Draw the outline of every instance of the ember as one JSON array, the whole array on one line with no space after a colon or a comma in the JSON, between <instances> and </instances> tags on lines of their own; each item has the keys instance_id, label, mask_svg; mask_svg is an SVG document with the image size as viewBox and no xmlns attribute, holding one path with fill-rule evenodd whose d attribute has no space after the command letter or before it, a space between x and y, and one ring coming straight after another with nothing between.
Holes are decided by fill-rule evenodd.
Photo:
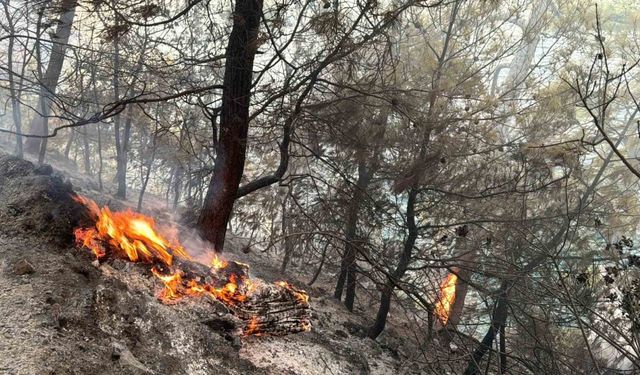
<instances>
[{"instance_id":1,"label":"ember","mask_svg":"<svg viewBox=\"0 0 640 375\"><path fill-rule=\"evenodd\" d=\"M309 331L311 327L308 301L309 297L304 291L297 289L285 281L279 281L270 286L248 278L248 265L221 259L214 254L209 266L195 261L177 239L169 239L159 232L153 219L142 214L130 210L119 212L113 212L107 207L99 208L95 202L85 197L75 195L74 200L84 205L95 222L95 226L90 228L79 228L75 230L76 240L78 244L91 250L99 260L112 256L152 265L151 271L164 285L164 289L157 296L163 303L174 304L186 297L195 297L210 296L225 304L245 322L244 335L278 334ZM269 307L271 303L291 305L289 309L279 309L272 312ZM282 319L286 327L278 327Z\"/></svg>"},{"instance_id":2,"label":"ember","mask_svg":"<svg viewBox=\"0 0 640 375\"><path fill-rule=\"evenodd\" d=\"M444 326L448 322L453 304L454 304L456 296L456 291L457 275L453 273L449 273L446 279L444 279L440 286L440 290L439 299L435 307L435 313L436 315Z\"/></svg>"}]
</instances>

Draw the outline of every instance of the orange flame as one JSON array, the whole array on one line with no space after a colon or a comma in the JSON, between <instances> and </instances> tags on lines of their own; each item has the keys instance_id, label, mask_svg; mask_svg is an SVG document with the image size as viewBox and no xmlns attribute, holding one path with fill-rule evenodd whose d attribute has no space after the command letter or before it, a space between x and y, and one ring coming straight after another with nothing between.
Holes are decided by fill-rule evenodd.
<instances>
[{"instance_id":1,"label":"orange flame","mask_svg":"<svg viewBox=\"0 0 640 375\"><path fill-rule=\"evenodd\" d=\"M449 273L449 275L441 282L440 288L439 299L435 307L435 313L444 326L450 318L451 310L455 302L456 294L456 284L458 279L457 275L453 273Z\"/></svg>"},{"instance_id":2,"label":"orange flame","mask_svg":"<svg viewBox=\"0 0 640 375\"><path fill-rule=\"evenodd\" d=\"M184 248L178 243L172 243L156 232L154 219L130 210L119 212L113 212L107 207L99 208L95 202L84 197L74 196L76 201L85 205L96 219L95 228L83 229L79 228L75 230L75 236L79 243L92 250L99 259L106 255L102 243L108 243L112 247L123 252L129 260L136 262L140 261L150 263L158 260L167 265L172 265L174 256L189 258Z\"/></svg>"},{"instance_id":3,"label":"orange flame","mask_svg":"<svg viewBox=\"0 0 640 375\"><path fill-rule=\"evenodd\" d=\"M254 315L251 319L251 320L247 325L244 330L244 333L246 336L254 334L260 335L257 333L258 327L259 326L258 317Z\"/></svg>"},{"instance_id":4,"label":"orange flame","mask_svg":"<svg viewBox=\"0 0 640 375\"><path fill-rule=\"evenodd\" d=\"M309 296L303 291L301 291L297 289L289 283L285 281L276 281L274 284L291 290L294 294L295 298L302 303L308 303L309 301Z\"/></svg>"},{"instance_id":5,"label":"orange flame","mask_svg":"<svg viewBox=\"0 0 640 375\"><path fill-rule=\"evenodd\" d=\"M151 270L153 274L157 277L164 283L165 287L159 294L158 296L163 302L168 303L178 301L181 297L179 290L182 281L182 277L181 273L177 272L173 274L168 275L164 275L154 267Z\"/></svg>"},{"instance_id":6,"label":"orange flame","mask_svg":"<svg viewBox=\"0 0 640 375\"><path fill-rule=\"evenodd\" d=\"M216 255L214 254L213 258L210 263L213 268L218 269L223 269L227 267L229 263L221 259Z\"/></svg>"},{"instance_id":7,"label":"orange flame","mask_svg":"<svg viewBox=\"0 0 640 375\"><path fill-rule=\"evenodd\" d=\"M80 196L75 196L74 199L85 206L96 223L93 228L79 228L74 231L78 245L91 249L99 260L107 255L107 250L115 251L115 255L133 262L142 262L154 264L151 271L166 287L157 295L163 303L176 303L186 296L193 297L208 295L228 305L236 305L246 301L255 289L257 285L244 274L236 274L227 270L228 262L214 255L209 265L211 273L223 279L215 285L196 279L185 280L185 274L175 263L175 258L191 259L185 248L177 240L170 240L158 232L155 222L152 218L130 210L119 212L113 212L107 207L100 208L93 200ZM286 282L282 282L276 285L290 289L298 300L308 302L308 295L304 292L296 289ZM257 319L252 330L249 324L248 330L253 331L257 328Z\"/></svg>"}]
</instances>

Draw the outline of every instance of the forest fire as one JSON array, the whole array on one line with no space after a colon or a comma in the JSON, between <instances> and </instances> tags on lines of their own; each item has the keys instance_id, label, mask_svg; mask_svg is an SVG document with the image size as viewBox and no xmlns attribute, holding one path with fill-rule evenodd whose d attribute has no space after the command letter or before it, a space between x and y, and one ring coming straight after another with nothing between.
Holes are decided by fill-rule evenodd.
<instances>
[{"instance_id":1,"label":"forest fire","mask_svg":"<svg viewBox=\"0 0 640 375\"><path fill-rule=\"evenodd\" d=\"M440 286L439 295L438 301L435 307L435 313L438 318L441 322L443 326L447 324L450 316L451 310L454 304L456 296L456 284L458 279L457 275L453 273L449 273L447 277L443 280Z\"/></svg>"},{"instance_id":2,"label":"forest fire","mask_svg":"<svg viewBox=\"0 0 640 375\"><path fill-rule=\"evenodd\" d=\"M209 296L225 304L237 315L245 321L244 335L258 335L268 333L283 334L310 330L309 298L306 292L297 289L287 282L280 281L270 285L249 279L248 266L237 262L223 260L214 254L210 262L206 265L193 259L186 249L180 244L177 238L169 238L158 231L155 221L149 217L130 210L114 212L107 207L100 208L93 200L77 195L73 199L85 206L95 223L94 227L75 229L75 236L78 244L93 251L98 260L115 257L151 265L151 273L164 284L164 288L157 296L164 304L174 304L186 297L198 297ZM269 302L290 303L296 319L291 320L291 314L287 314L287 326L283 331L277 327L284 311L276 311L276 316L270 316Z\"/></svg>"}]
</instances>

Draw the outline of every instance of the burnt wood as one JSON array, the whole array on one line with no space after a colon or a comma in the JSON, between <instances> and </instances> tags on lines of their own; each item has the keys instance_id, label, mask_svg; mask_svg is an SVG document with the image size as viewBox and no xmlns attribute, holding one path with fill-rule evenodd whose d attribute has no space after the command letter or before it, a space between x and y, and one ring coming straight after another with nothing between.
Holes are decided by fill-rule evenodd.
<instances>
[{"instance_id":1,"label":"burnt wood","mask_svg":"<svg viewBox=\"0 0 640 375\"><path fill-rule=\"evenodd\" d=\"M242 331L246 335L286 335L310 330L311 324L311 311L306 293L285 282L273 284L266 283L259 280L249 280L249 267L245 264L228 260L226 267L220 269L212 268L197 262L181 258L176 258L172 267L155 267L161 274L170 275L179 270L182 274L181 283L181 288L188 289L190 281L195 281L201 284L208 284L218 288L224 287L227 283L232 282L237 283L239 294L247 296L244 301L230 301L220 300L235 315L242 321L244 326Z\"/></svg>"}]
</instances>

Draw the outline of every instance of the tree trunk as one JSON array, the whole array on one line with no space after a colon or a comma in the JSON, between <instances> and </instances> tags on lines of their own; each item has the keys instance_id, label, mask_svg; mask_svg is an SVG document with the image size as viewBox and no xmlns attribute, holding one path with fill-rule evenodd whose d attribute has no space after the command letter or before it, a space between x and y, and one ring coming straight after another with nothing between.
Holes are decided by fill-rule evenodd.
<instances>
[{"instance_id":1,"label":"tree trunk","mask_svg":"<svg viewBox=\"0 0 640 375\"><path fill-rule=\"evenodd\" d=\"M97 124L98 156L98 178L99 190L102 191L103 189L103 184L102 175L104 163L103 161L102 150L101 124L99 123Z\"/></svg>"},{"instance_id":2,"label":"tree trunk","mask_svg":"<svg viewBox=\"0 0 640 375\"><path fill-rule=\"evenodd\" d=\"M83 143L83 158L85 174L89 175L93 174L91 172L90 151L90 148L88 136L87 131L88 133L88 129L89 128L85 127L82 129Z\"/></svg>"},{"instance_id":3,"label":"tree trunk","mask_svg":"<svg viewBox=\"0 0 640 375\"><path fill-rule=\"evenodd\" d=\"M450 310L447 322L443 325L439 318L436 322L436 326L439 344L447 348L454 337L456 333L458 324L460 323L467 293L468 287L467 281L471 275L471 271L466 268L461 268L455 267L451 271L457 275L455 290L455 298Z\"/></svg>"},{"instance_id":4,"label":"tree trunk","mask_svg":"<svg viewBox=\"0 0 640 375\"><path fill-rule=\"evenodd\" d=\"M145 194L149 179L152 166L155 156L155 151L152 151L153 155L149 165L148 166L146 172L142 178L142 185L139 193L137 205L137 211L141 211L143 203L144 194Z\"/></svg>"},{"instance_id":5,"label":"tree trunk","mask_svg":"<svg viewBox=\"0 0 640 375\"><path fill-rule=\"evenodd\" d=\"M117 188L116 197L122 199L126 199L127 191L127 170L130 132L133 118L133 109L130 104L126 109L124 128L121 133L121 119L119 114L115 115L114 119L114 123L116 150L116 176ZM120 44L118 38L114 38L114 73L112 79L114 90L114 101L118 102L124 98L120 97L120 71L122 68L120 58ZM147 43L146 35L142 44L140 54L137 62L131 74L135 76L140 75L143 65L143 59L145 55ZM125 93L129 93L134 89L134 80L129 85L124 88ZM121 21L120 16L116 14L116 27Z\"/></svg>"},{"instance_id":6,"label":"tree trunk","mask_svg":"<svg viewBox=\"0 0 640 375\"><path fill-rule=\"evenodd\" d=\"M500 341L499 345L500 351L500 374L502 375L507 374L507 364L506 345L505 328L505 324L501 324L499 333Z\"/></svg>"},{"instance_id":7,"label":"tree trunk","mask_svg":"<svg viewBox=\"0 0 640 375\"><path fill-rule=\"evenodd\" d=\"M353 304L355 296L356 274L356 257L358 249L356 243L358 216L367 187L371 179L371 175L367 169L365 161L361 160L358 164L358 179L354 188L353 196L349 203L347 210L347 218L345 228L345 251L342 258L341 264L341 268L334 293L334 297L340 301L346 281L348 294L345 299L345 304L349 311L353 311Z\"/></svg>"},{"instance_id":8,"label":"tree trunk","mask_svg":"<svg viewBox=\"0 0 640 375\"><path fill-rule=\"evenodd\" d=\"M141 180L142 185L139 193L137 207L137 211L141 211L143 203L143 198L147 188L150 175L153 164L155 160L156 153L157 133L158 129L156 124L156 127L152 136L151 153L149 161L147 167L146 172L141 176ZM141 150L141 159L143 154L143 150Z\"/></svg>"},{"instance_id":9,"label":"tree trunk","mask_svg":"<svg viewBox=\"0 0 640 375\"><path fill-rule=\"evenodd\" d=\"M69 136L67 140L67 142L65 146L64 152L65 160L70 161L69 157L71 149L72 146L75 138L75 130L76 129L72 128L69 131Z\"/></svg>"},{"instance_id":10,"label":"tree trunk","mask_svg":"<svg viewBox=\"0 0 640 375\"><path fill-rule=\"evenodd\" d=\"M342 294L345 282L346 280L346 288L345 305L349 311L353 311L357 282L357 257L358 247L356 246L357 236L356 238L359 212L364 203L369 185L378 167L378 156L386 130L386 126L389 113L387 107L383 107L373 125L377 126L372 142L373 148L369 157L366 156L366 152L360 152L358 164L358 178L353 196L348 208L345 230L345 251L341 263L341 271L339 275L334 293L334 298L341 299Z\"/></svg>"},{"instance_id":11,"label":"tree trunk","mask_svg":"<svg viewBox=\"0 0 640 375\"><path fill-rule=\"evenodd\" d=\"M127 169L129 142L132 119L132 107L128 106L126 111L124 129L121 135L120 132L120 123L118 122L116 129L117 136L116 137L117 141L116 154L116 172L117 188L116 197L122 199L126 199L127 189Z\"/></svg>"},{"instance_id":12,"label":"tree trunk","mask_svg":"<svg viewBox=\"0 0 640 375\"><path fill-rule=\"evenodd\" d=\"M12 99L12 116L14 121L14 125L16 130L16 143L15 152L16 156L23 158L23 150L22 131L22 127L21 108L16 96L15 97L15 93L11 93Z\"/></svg>"},{"instance_id":13,"label":"tree trunk","mask_svg":"<svg viewBox=\"0 0 640 375\"><path fill-rule=\"evenodd\" d=\"M79 152L79 146L78 142L76 142L73 144L74 152L74 165L78 166L77 165Z\"/></svg>"},{"instance_id":14,"label":"tree trunk","mask_svg":"<svg viewBox=\"0 0 640 375\"><path fill-rule=\"evenodd\" d=\"M460 322L461 321L462 313L465 303L466 296L468 288L468 284L467 282L471 274L469 269L463 268L465 269L457 269L457 277L458 275L456 286L455 300L453 305L451 311L449 319L447 323L447 328L455 330Z\"/></svg>"},{"instance_id":15,"label":"tree trunk","mask_svg":"<svg viewBox=\"0 0 640 375\"><path fill-rule=\"evenodd\" d=\"M191 210L192 207L192 183L193 185L192 178L192 172L191 161L189 158L187 161L186 179L185 186L186 190L185 194L185 198L187 205Z\"/></svg>"},{"instance_id":16,"label":"tree trunk","mask_svg":"<svg viewBox=\"0 0 640 375\"><path fill-rule=\"evenodd\" d=\"M294 247L293 239L291 237L291 229L290 218L288 217L286 208L288 199L291 193L291 184L284 198L282 204L282 234L284 238L284 255L281 266L280 271L283 275L284 274L292 256L293 255Z\"/></svg>"},{"instance_id":17,"label":"tree trunk","mask_svg":"<svg viewBox=\"0 0 640 375\"><path fill-rule=\"evenodd\" d=\"M123 141L121 131L121 117L119 113L114 116L114 132L116 155L116 178L117 188L116 197L122 199L126 199L126 168L123 168L122 153L123 155ZM119 77L120 71L120 47L118 38L114 38L113 70L112 82L114 98L114 102L118 102L120 99L120 81ZM119 19L116 15L116 27L118 23ZM127 109L128 114L130 110L130 105Z\"/></svg>"},{"instance_id":18,"label":"tree trunk","mask_svg":"<svg viewBox=\"0 0 640 375\"><path fill-rule=\"evenodd\" d=\"M545 14L551 6L551 0L542 0L531 4L534 4L528 19L527 23L523 28L523 33L522 46L515 55L509 66L509 71L506 78L507 90L512 90L507 96L514 99L518 97L520 88L531 72L531 67L540 39L543 27L543 18Z\"/></svg>"},{"instance_id":19,"label":"tree trunk","mask_svg":"<svg viewBox=\"0 0 640 375\"><path fill-rule=\"evenodd\" d=\"M165 192L165 203L168 208L170 203L170 198L175 178L176 168L174 167L173 166L169 174L169 179L167 180Z\"/></svg>"},{"instance_id":20,"label":"tree trunk","mask_svg":"<svg viewBox=\"0 0 640 375\"><path fill-rule=\"evenodd\" d=\"M411 179L407 202L406 214L407 236L404 243L404 247L398 265L393 273L387 277L387 281L383 289L382 293L380 306L374 324L369 328L368 336L374 340L383 330L386 324L386 320L390 307L391 300L396 284L400 282L410 264L413 248L418 236L418 228L415 221L415 203L418 193L418 186L425 173L424 167L411 176ZM438 97L439 85L441 77L441 70L444 66L447 59L447 55L450 44L450 39L453 34L454 25L461 2L456 1L453 6L448 27L441 52L438 59L438 66L434 74L431 93L429 100L429 106L426 118L428 124L436 124L436 114L435 103ZM431 134L433 127L428 125L425 129L417 159L418 162L425 162L427 154L427 147L430 142ZM399 185L394 188L399 190Z\"/></svg>"},{"instance_id":21,"label":"tree trunk","mask_svg":"<svg viewBox=\"0 0 640 375\"><path fill-rule=\"evenodd\" d=\"M330 244L330 243L328 240L323 249L321 256L321 259L317 269L316 270L312 278L307 284L308 286L312 286L316 281L320 274L323 268L326 258L327 250Z\"/></svg>"},{"instance_id":22,"label":"tree trunk","mask_svg":"<svg viewBox=\"0 0 640 375\"><path fill-rule=\"evenodd\" d=\"M52 39L51 53L46 71L42 79L37 109L41 112L35 114L30 126L30 133L34 135L45 136L48 132L48 117L50 112L52 100L55 95L58 83L62 70L67 44L70 36L77 2L73 0L64 0L61 5L62 10L62 14L59 20L55 35ZM25 143L25 148L27 152L33 153L40 152L39 159L43 159L46 148L46 138L29 138Z\"/></svg>"},{"instance_id":23,"label":"tree trunk","mask_svg":"<svg viewBox=\"0 0 640 375\"><path fill-rule=\"evenodd\" d=\"M457 276L455 288L455 298L450 310L447 323L443 325L439 320L435 323L437 328L440 324L440 332L439 343L444 346L448 346L457 331L457 327L461 320L468 289L468 280L470 279L474 265L473 262L474 252L468 249L466 237L468 233L465 225L457 230L458 237L456 241L456 251L459 258L459 266L453 267L450 271Z\"/></svg>"},{"instance_id":24,"label":"tree trunk","mask_svg":"<svg viewBox=\"0 0 640 375\"><path fill-rule=\"evenodd\" d=\"M173 194L174 192L172 207L174 211L178 208L179 203L182 197L182 193L184 182L185 172L185 168L180 157L181 153L176 153L176 163L173 175ZM180 152L184 149L185 138L187 135L189 124L186 120L182 122L180 132L179 138L179 142ZM187 159L187 169L189 168L188 164L189 162Z\"/></svg>"},{"instance_id":25,"label":"tree trunk","mask_svg":"<svg viewBox=\"0 0 640 375\"><path fill-rule=\"evenodd\" d=\"M201 213L197 225L202 237L212 243L215 250L219 252L223 250L226 231L243 172L246 153L246 146L249 123L249 109L251 92L253 63L257 47L256 40L259 28L262 9L262 0L236 0L233 27L227 47L220 125L220 138L218 144L214 169Z\"/></svg>"},{"instance_id":26,"label":"tree trunk","mask_svg":"<svg viewBox=\"0 0 640 375\"><path fill-rule=\"evenodd\" d=\"M12 116L16 133L16 140L15 155L21 158L23 157L21 116L20 105L16 88L13 67L13 57L14 37L15 31L14 24L9 11L9 0L3 2L5 13L7 20L10 35L8 42L8 47L7 62L8 68L9 90L12 108Z\"/></svg>"},{"instance_id":27,"label":"tree trunk","mask_svg":"<svg viewBox=\"0 0 640 375\"><path fill-rule=\"evenodd\" d=\"M484 355L492 346L497 332L501 330L506 323L508 308L508 301L507 296L509 285L507 281L504 281L501 286L499 291L498 298L492 313L492 320L489 328L478 348L474 352L464 373L466 375L477 375L479 372L479 366Z\"/></svg>"},{"instance_id":28,"label":"tree trunk","mask_svg":"<svg viewBox=\"0 0 640 375\"><path fill-rule=\"evenodd\" d=\"M180 201L182 192L183 175L184 175L182 167L178 166L176 170L174 179L173 184L173 190L174 194L173 199L173 210L176 210Z\"/></svg>"},{"instance_id":29,"label":"tree trunk","mask_svg":"<svg viewBox=\"0 0 640 375\"><path fill-rule=\"evenodd\" d=\"M103 161L102 146L102 142L101 123L99 122L96 124L97 128L97 133L98 171L97 175L98 179L99 189L101 191L103 190L103 186L102 175L104 165ZM96 82L96 70L94 65L91 71L91 78L94 101L96 104L99 103L99 99L97 91Z\"/></svg>"},{"instance_id":30,"label":"tree trunk","mask_svg":"<svg viewBox=\"0 0 640 375\"><path fill-rule=\"evenodd\" d=\"M368 331L368 338L375 339L383 331L386 324L387 316L390 308L391 300L396 284L399 282L406 272L410 263L414 245L418 236L418 228L415 221L415 202L417 197L418 189L412 188L408 194L406 213L406 217L408 233L404 243L404 247L398 265L392 274L388 276L382 291L380 304L375 321Z\"/></svg>"}]
</instances>

